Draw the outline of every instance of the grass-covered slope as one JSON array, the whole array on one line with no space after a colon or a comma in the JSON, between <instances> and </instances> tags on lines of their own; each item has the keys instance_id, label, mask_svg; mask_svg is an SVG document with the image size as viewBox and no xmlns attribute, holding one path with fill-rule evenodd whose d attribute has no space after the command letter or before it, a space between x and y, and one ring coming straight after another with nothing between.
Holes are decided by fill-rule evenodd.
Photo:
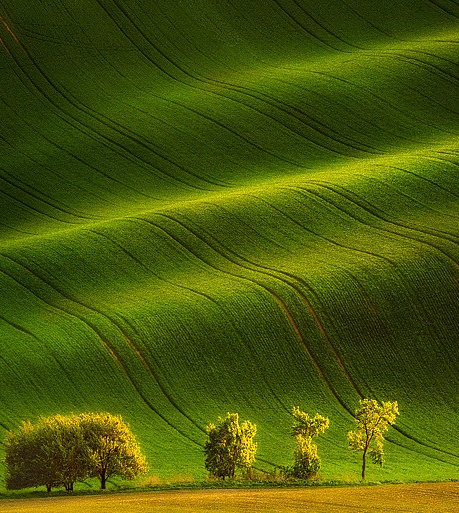
<instances>
[{"instance_id":1,"label":"grass-covered slope","mask_svg":"<svg viewBox=\"0 0 459 513\"><path fill-rule=\"evenodd\" d=\"M232 410L258 424L259 467L289 463L293 447L289 437L292 405L330 416L332 424L321 444L324 476L358 476L359 456L347 451L346 432L353 427L352 412L362 396L399 401L401 413L396 430L391 431L386 470L372 472L371 478L435 479L457 477L459 278L459 4L451 0L368 1L242 0L125 1L121 0L0 0L0 435L26 418L73 411L104 410L122 414L137 434L155 475L204 474L202 448L205 425Z\"/></svg>"}]
</instances>

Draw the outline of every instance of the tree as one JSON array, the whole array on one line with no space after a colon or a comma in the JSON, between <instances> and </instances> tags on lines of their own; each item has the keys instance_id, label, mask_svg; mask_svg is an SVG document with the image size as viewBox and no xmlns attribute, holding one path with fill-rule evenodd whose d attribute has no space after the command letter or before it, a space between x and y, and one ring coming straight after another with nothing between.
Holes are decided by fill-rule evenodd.
<instances>
[{"instance_id":1,"label":"tree","mask_svg":"<svg viewBox=\"0 0 459 513\"><path fill-rule=\"evenodd\" d=\"M46 486L47 490L51 491L52 487L63 485L67 491L73 490L73 485L75 481L86 478L83 456L82 438L74 418L69 418L56 415L55 417L45 418L41 417L36 424L32 425L29 421L23 422L18 433L8 432L5 445L6 485L8 489L19 489L30 487Z\"/></svg>"},{"instance_id":2,"label":"tree","mask_svg":"<svg viewBox=\"0 0 459 513\"><path fill-rule=\"evenodd\" d=\"M5 444L6 489L20 489L30 487L46 486L48 491L57 486L64 486L67 491L72 491L75 482L84 480L90 477L100 477L101 487L105 488L107 478L117 475L130 480L146 469L146 462L139 449L134 437L120 417L108 414L90 413L66 417L61 415L45 418L41 417L34 426L30 421L23 422L17 433L11 431L7 433Z\"/></svg>"},{"instance_id":3,"label":"tree","mask_svg":"<svg viewBox=\"0 0 459 513\"><path fill-rule=\"evenodd\" d=\"M363 451L361 479L365 481L366 457L367 453L370 455L374 463L382 466L384 462L383 442L385 441L383 434L388 429L389 425L395 424L396 416L399 414L397 402L382 402L381 406L376 400L364 399L360 401L360 407L355 410L355 420L357 423L357 430L348 432L349 449L357 451Z\"/></svg>"},{"instance_id":4,"label":"tree","mask_svg":"<svg viewBox=\"0 0 459 513\"><path fill-rule=\"evenodd\" d=\"M41 446L37 441L36 433L34 427L30 422L23 422L18 432L9 431L6 436L5 443L5 459L6 473L5 480L7 489L13 490L44 485L48 487L49 479L43 475L45 469L41 455Z\"/></svg>"},{"instance_id":5,"label":"tree","mask_svg":"<svg viewBox=\"0 0 459 513\"><path fill-rule=\"evenodd\" d=\"M205 462L205 467L213 477L224 479L228 477L233 479L235 476L236 468L240 468L245 476L249 475L254 461L257 445L253 439L256 434L256 425L248 421L244 421L240 426L238 413L228 413L226 418L219 417L217 425L211 423L206 428L208 437L204 447L206 457Z\"/></svg>"},{"instance_id":6,"label":"tree","mask_svg":"<svg viewBox=\"0 0 459 513\"><path fill-rule=\"evenodd\" d=\"M291 467L287 467L284 471L287 475L302 479L308 479L316 475L320 469L321 461L317 453L317 445L313 443L313 437L317 436L325 431L329 426L329 419L317 413L313 418L309 414L303 411L298 407L294 407L292 412L295 420L292 430L292 435L295 439L297 443L297 447L294 453L294 465Z\"/></svg>"},{"instance_id":7,"label":"tree","mask_svg":"<svg viewBox=\"0 0 459 513\"><path fill-rule=\"evenodd\" d=\"M41 418L36 426L37 438L40 448L42 462L45 467L45 471L48 481L47 488L50 492L52 486L64 486L67 491L73 491L74 482L83 480L87 477L86 450L82 431L79 422L79 418L74 415L67 417L61 415L57 415L53 417Z\"/></svg>"},{"instance_id":8,"label":"tree","mask_svg":"<svg viewBox=\"0 0 459 513\"><path fill-rule=\"evenodd\" d=\"M88 458L88 471L89 477L96 477L100 479L101 489L105 489L107 479L116 476L126 479L133 479L147 470L147 463L133 434L120 416L115 416L108 413L87 413L79 416L80 426L82 430Z\"/></svg>"}]
</instances>

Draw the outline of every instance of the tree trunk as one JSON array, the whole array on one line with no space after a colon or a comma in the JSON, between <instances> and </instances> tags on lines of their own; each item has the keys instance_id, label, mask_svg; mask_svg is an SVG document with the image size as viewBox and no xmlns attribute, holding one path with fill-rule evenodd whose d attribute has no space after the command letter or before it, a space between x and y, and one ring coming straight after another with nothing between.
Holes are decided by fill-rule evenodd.
<instances>
[{"instance_id":1,"label":"tree trunk","mask_svg":"<svg viewBox=\"0 0 459 513\"><path fill-rule=\"evenodd\" d=\"M106 471L107 470L103 469L100 475L101 485L101 489L105 490L106 488Z\"/></svg>"},{"instance_id":2,"label":"tree trunk","mask_svg":"<svg viewBox=\"0 0 459 513\"><path fill-rule=\"evenodd\" d=\"M366 456L367 448L365 448L363 452L362 463L362 471L361 478L362 476L362 481L365 481L365 477L366 461Z\"/></svg>"}]
</instances>

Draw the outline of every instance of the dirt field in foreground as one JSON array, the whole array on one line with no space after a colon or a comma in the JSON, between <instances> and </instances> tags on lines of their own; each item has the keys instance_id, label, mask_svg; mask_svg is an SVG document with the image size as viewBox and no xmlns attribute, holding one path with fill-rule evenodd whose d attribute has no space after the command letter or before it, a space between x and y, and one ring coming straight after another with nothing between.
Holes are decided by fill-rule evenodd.
<instances>
[{"instance_id":1,"label":"dirt field in foreground","mask_svg":"<svg viewBox=\"0 0 459 513\"><path fill-rule=\"evenodd\" d=\"M446 513L459 513L459 483L430 483L426 484L390 485L338 488L316 488L294 489L222 490L166 491L116 494L80 497L63 497L36 499L0 500L0 513L82 513L144 513L148 512L163 513L200 513L221 512L225 513L248 512L271 512L293 513L302 512L327 513L346 512L371 513L375 512Z\"/></svg>"}]
</instances>

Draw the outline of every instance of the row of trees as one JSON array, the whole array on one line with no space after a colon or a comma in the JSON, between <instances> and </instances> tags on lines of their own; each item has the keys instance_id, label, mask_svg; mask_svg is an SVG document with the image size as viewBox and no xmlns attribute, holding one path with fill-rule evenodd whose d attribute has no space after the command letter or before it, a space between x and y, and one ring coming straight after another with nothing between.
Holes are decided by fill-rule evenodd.
<instances>
[{"instance_id":1,"label":"row of trees","mask_svg":"<svg viewBox=\"0 0 459 513\"><path fill-rule=\"evenodd\" d=\"M17 432L8 432L5 442L6 485L9 490L43 486L50 492L53 487L64 486L67 491L73 490L74 483L91 478L99 478L102 490L106 488L107 479L116 476L126 479L133 479L147 470L147 463L134 436L121 417L105 413L85 413L80 415L41 417L35 425L25 420ZM204 445L206 468L212 476L220 479L235 478L237 469L241 471L244 477L250 477L258 444L254 440L257 431L256 425L247 420L240 425L238 413L228 413L226 418L219 418L218 423L207 426L207 439ZM350 449L362 452L362 480L365 480L366 456L370 456L374 463L384 464L383 444L385 431L393 424L399 412L397 402L383 402L381 406L376 400L363 399L355 413L357 428L347 434ZM314 438L329 428L329 419L318 414L313 417L296 407L292 411L294 422L290 433L296 441L293 466L279 468L286 478L308 479L317 474L321 465Z\"/></svg>"},{"instance_id":2,"label":"row of trees","mask_svg":"<svg viewBox=\"0 0 459 513\"><path fill-rule=\"evenodd\" d=\"M100 479L101 488L105 490L107 479L116 475L125 479L133 479L147 470L146 461L133 434L120 416L115 416L108 413L85 413L80 415L43 417L34 425L28 421L23 422L18 432L8 432L5 444L6 488L12 490L33 487L45 486L49 492L53 487L64 486L67 491L71 491L75 482L94 477Z\"/></svg>"},{"instance_id":3,"label":"row of trees","mask_svg":"<svg viewBox=\"0 0 459 513\"><path fill-rule=\"evenodd\" d=\"M240 469L245 477L249 477L255 458L257 446L253 439L256 434L256 425L247 420L239 426L239 418L237 413L228 413L226 418L219 417L218 423L207 425L208 438L204 448L206 457L205 466L211 476L223 479L235 477L236 469ZM395 424L396 417L399 413L397 402L384 402L380 405L376 400L368 399L362 399L355 413L356 429L348 432L349 449L362 452L362 461L361 478L365 481L366 459L367 455L371 456L372 461L382 466L384 462L384 453L383 449L384 435L390 425ZM314 438L328 429L330 423L328 418L318 414L313 417L305 412L301 411L299 407L294 407L292 413L295 420L290 434L296 439L296 449L294 453L294 464L289 467L280 467L281 472L289 478L309 479L318 473L322 462L317 452L317 445L313 442Z\"/></svg>"}]
</instances>

